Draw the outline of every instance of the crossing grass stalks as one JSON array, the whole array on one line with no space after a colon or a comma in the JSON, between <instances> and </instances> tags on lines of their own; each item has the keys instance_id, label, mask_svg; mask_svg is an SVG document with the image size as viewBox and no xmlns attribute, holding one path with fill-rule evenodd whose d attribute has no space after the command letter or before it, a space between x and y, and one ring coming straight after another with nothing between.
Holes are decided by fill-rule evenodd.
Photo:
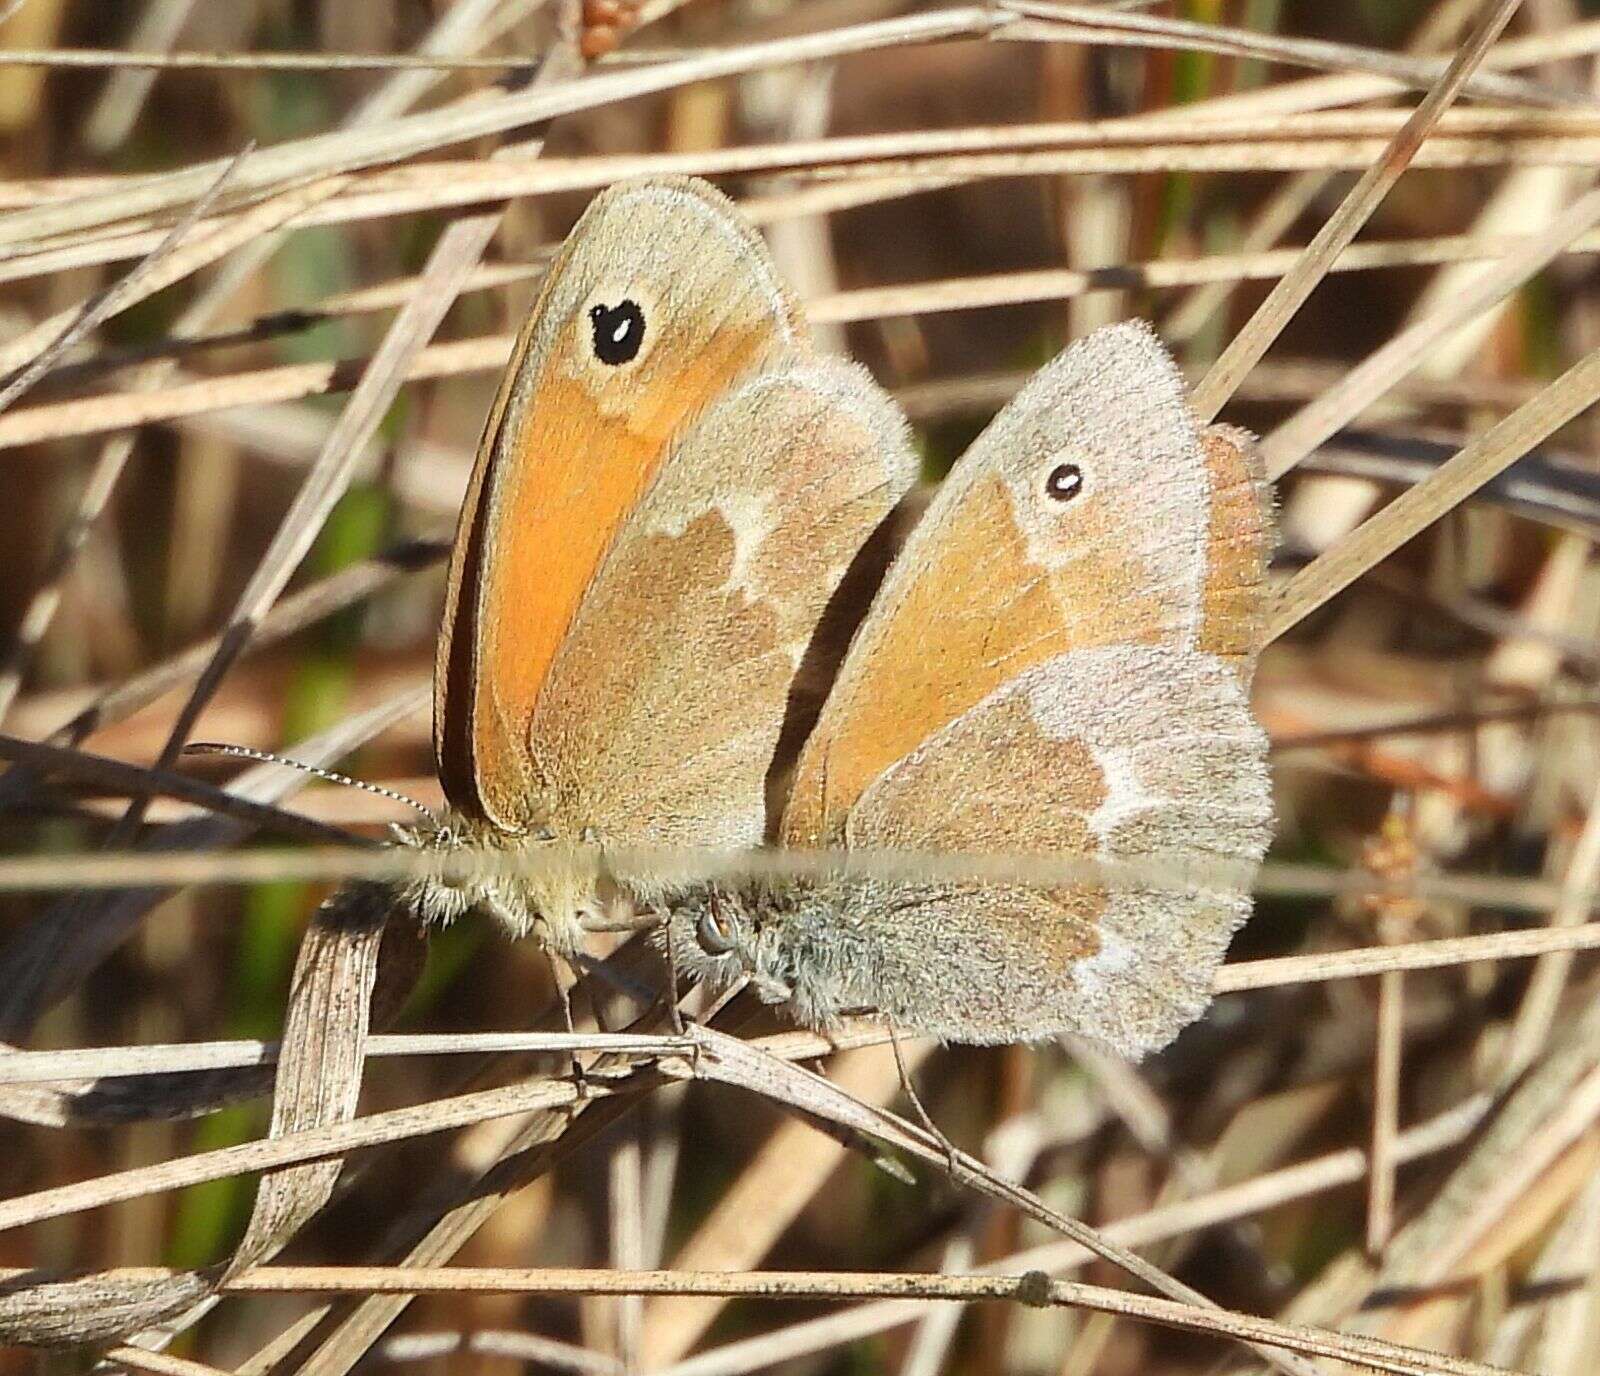
<instances>
[{"instance_id":1,"label":"crossing grass stalks","mask_svg":"<svg viewBox=\"0 0 1600 1376\"><path fill-rule=\"evenodd\" d=\"M0 655L0 1144L0 1372L54 1369L63 1346L129 1371L337 1376L362 1363L725 1376L751 1371L1196 1376L1217 1371L1584 1374L1600 1368L1600 773L1596 228L1600 21L1580 0L1411 0L1357 7L1282 0L926 5L907 0L646 0L618 19L592 0L467 0L374 6L31 0L0 10L0 600L10 635ZM907 402L932 484L1033 367L1101 320L1148 317L1178 350L1198 407L1264 435L1284 530L1256 709L1273 738L1279 836L1209 1016L1140 1067L1072 1042L990 1050L897 1045L869 1018L828 1039L786 1027L747 993L673 1025L656 950L630 920L596 924L567 1027L548 964L474 921L422 939L370 885L319 908L332 883L422 862L374 844L405 807L274 764L183 754L190 740L227 740L388 783L435 806L426 727L444 548L495 376L551 248L596 187L648 171L713 176L765 228L815 322ZM770 859L689 853L608 856L617 871L770 865ZM1035 858L948 856L929 863L1051 877ZM623 28L606 55L584 24Z\"/></svg>"}]
</instances>

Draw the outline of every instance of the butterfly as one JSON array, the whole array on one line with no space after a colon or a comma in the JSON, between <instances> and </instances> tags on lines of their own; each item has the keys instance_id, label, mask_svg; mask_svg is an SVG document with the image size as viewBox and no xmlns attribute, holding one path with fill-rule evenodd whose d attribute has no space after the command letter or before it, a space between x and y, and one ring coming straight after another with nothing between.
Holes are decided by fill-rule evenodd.
<instances>
[{"instance_id":1,"label":"butterfly","mask_svg":"<svg viewBox=\"0 0 1600 1376\"><path fill-rule=\"evenodd\" d=\"M414 845L460 858L542 852L543 865L466 865L409 883L404 897L424 922L444 922L475 908L570 955L609 893L592 851L621 846L752 848L768 834L766 783L800 665L834 592L865 542L915 481L918 465L904 417L861 367L814 352L803 317L758 234L709 184L683 178L623 182L594 198L555 257L518 339L482 436L454 543L435 671L434 752L450 812L406 838ZM659 901L659 885L623 887L637 902Z\"/></svg>"},{"instance_id":2,"label":"butterfly","mask_svg":"<svg viewBox=\"0 0 1600 1376\"><path fill-rule=\"evenodd\" d=\"M1197 424L1175 365L1148 327L1127 322L1084 337L1035 375L958 461L896 559L850 646L797 766L779 830L785 848L921 854L1014 854L1192 867L1197 881L1182 886L1094 881L1053 886L840 874L701 886L676 905L669 936L681 967L719 986L747 977L804 1023L825 1028L849 1010L877 1010L899 1028L958 1042L1001 1043L1076 1031L1133 1058L1162 1046L1207 1006L1213 973L1250 908L1249 880L1268 843L1272 815L1264 736L1249 708L1248 685L1263 638L1272 519L1263 470L1244 432Z\"/></svg>"}]
</instances>

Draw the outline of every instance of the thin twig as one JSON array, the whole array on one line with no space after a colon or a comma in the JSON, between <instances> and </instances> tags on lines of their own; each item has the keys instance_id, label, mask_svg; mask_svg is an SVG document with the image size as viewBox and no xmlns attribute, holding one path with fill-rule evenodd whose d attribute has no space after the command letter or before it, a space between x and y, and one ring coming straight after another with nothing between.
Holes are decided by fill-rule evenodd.
<instances>
[{"instance_id":1,"label":"thin twig","mask_svg":"<svg viewBox=\"0 0 1600 1376\"><path fill-rule=\"evenodd\" d=\"M1600 350L1582 359L1538 395L1491 428L1417 486L1408 489L1337 546L1300 571L1281 594L1269 620L1268 639L1276 639L1510 465L1531 448L1592 405L1600 395L1600 354ZM1600 194L1591 196L1593 213L1600 217Z\"/></svg>"},{"instance_id":2,"label":"thin twig","mask_svg":"<svg viewBox=\"0 0 1600 1376\"><path fill-rule=\"evenodd\" d=\"M1374 1059L1374 1087L1366 1227L1366 1245L1369 1252L1380 1256L1392 1231L1393 1220L1400 1083L1404 1025L1404 973L1396 970L1380 974L1376 1012L1377 1030Z\"/></svg>"},{"instance_id":3,"label":"thin twig","mask_svg":"<svg viewBox=\"0 0 1600 1376\"><path fill-rule=\"evenodd\" d=\"M264 52L252 53L228 53L187 51L163 52L78 48L0 49L0 66L24 66L77 69L189 70L237 72L342 71L477 70L499 72L536 66L527 56L481 57L455 57L440 55Z\"/></svg>"},{"instance_id":4,"label":"thin twig","mask_svg":"<svg viewBox=\"0 0 1600 1376\"><path fill-rule=\"evenodd\" d=\"M1382 158L1372 164L1307 247L1300 265L1283 277L1232 340L1191 396L1191 402L1203 422L1215 417L1325 275L1329 264L1348 246L1397 181L1442 114L1451 105L1519 7L1521 0L1489 0L1475 29L1396 136Z\"/></svg>"},{"instance_id":5,"label":"thin twig","mask_svg":"<svg viewBox=\"0 0 1600 1376\"><path fill-rule=\"evenodd\" d=\"M580 1270L455 1267L266 1267L255 1268L231 1279L225 1288L237 1293L386 1294L596 1294L749 1297L767 1299L905 1299L931 1301L1007 1301L1035 1307L1075 1307L1357 1364L1396 1376L1507 1376L1502 1370L1464 1359L1410 1348L1374 1338L1357 1337L1073 1281L1051 1280L1040 1271L1006 1276L868 1272L721 1272ZM119 1272L131 1280L167 1274L157 1270Z\"/></svg>"}]
</instances>

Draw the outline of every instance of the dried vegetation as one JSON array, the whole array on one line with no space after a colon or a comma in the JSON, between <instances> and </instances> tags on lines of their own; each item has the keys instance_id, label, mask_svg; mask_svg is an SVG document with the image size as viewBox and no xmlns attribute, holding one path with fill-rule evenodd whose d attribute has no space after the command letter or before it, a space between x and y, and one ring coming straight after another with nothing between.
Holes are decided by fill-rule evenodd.
<instances>
[{"instance_id":1,"label":"dried vegetation","mask_svg":"<svg viewBox=\"0 0 1600 1376\"><path fill-rule=\"evenodd\" d=\"M390 0L142 0L126 6L33 0L0 8L0 619L15 632L0 664L3 925L0 1054L0 1335L91 1347L126 1370L334 1376L364 1363L712 1376L762 1371L1188 1376L1261 1370L1585 1374L1600 1369L1600 932L1598 432L1600 23L1579 0L1187 0L1179 5L913 4L887 0ZM1206 1021L1138 1069L1077 1044L976 1051L904 1044L904 1068L871 1023L827 1045L738 998L681 1034L648 1009L656 958L636 933L598 933L567 1035L546 962L471 923L422 943L362 889L309 920L332 875L389 864L369 843L403 807L270 765L183 756L187 740L225 740L345 767L433 802L426 710L444 547L491 388L544 257L593 188L647 169L714 175L765 228L827 345L857 354L905 401L935 476L1034 365L1098 322L1150 317L1194 376L1196 407L1258 430L1281 494L1280 594L1258 694L1275 746L1281 827L1257 907ZM904 1100L902 1068L953 1143L953 1156ZM15 1347L0 1371L62 1368Z\"/></svg>"}]
</instances>

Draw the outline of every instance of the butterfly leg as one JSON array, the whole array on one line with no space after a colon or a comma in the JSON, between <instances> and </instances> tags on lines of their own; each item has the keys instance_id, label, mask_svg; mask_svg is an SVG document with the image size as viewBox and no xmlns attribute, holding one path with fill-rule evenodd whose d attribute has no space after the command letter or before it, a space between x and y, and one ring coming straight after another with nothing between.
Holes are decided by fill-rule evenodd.
<instances>
[{"instance_id":1,"label":"butterfly leg","mask_svg":"<svg viewBox=\"0 0 1600 1376\"><path fill-rule=\"evenodd\" d=\"M666 1010L675 1036L683 1037L686 1033L683 1015L679 1005L680 979L676 956L668 924L670 920L669 914L660 913L661 930L664 934L662 945L666 970L666 984L664 995Z\"/></svg>"},{"instance_id":2,"label":"butterfly leg","mask_svg":"<svg viewBox=\"0 0 1600 1376\"><path fill-rule=\"evenodd\" d=\"M578 978L576 970L546 946L544 952L561 1005L565 1029L569 1035L576 1035L570 993L571 986ZM580 1103L587 1097L588 1089L587 1075L575 1049L569 1053L571 1077Z\"/></svg>"},{"instance_id":3,"label":"butterfly leg","mask_svg":"<svg viewBox=\"0 0 1600 1376\"><path fill-rule=\"evenodd\" d=\"M947 1171L952 1180L960 1180L961 1174L960 1151L934 1121L924 1105L915 1087L905 1060L899 1037L892 1020L886 1018L885 1022L902 1086L923 1127L945 1154Z\"/></svg>"}]
</instances>

